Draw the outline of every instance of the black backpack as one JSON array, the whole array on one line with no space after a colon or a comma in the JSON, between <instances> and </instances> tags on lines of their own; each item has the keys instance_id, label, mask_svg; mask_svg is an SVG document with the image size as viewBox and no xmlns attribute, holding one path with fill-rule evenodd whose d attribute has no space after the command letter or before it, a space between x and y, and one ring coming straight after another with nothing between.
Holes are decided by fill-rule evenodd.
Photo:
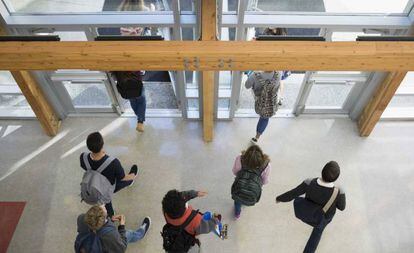
<instances>
[{"instance_id":1,"label":"black backpack","mask_svg":"<svg viewBox=\"0 0 414 253\"><path fill-rule=\"evenodd\" d=\"M141 96L143 86L142 77L132 72L128 74L130 75L120 74L116 73L115 75L117 79L117 83L116 87L122 98L127 99L136 98L140 96Z\"/></svg>"},{"instance_id":2,"label":"black backpack","mask_svg":"<svg viewBox=\"0 0 414 253\"><path fill-rule=\"evenodd\" d=\"M164 226L161 235L163 238L163 247L166 252L171 253L183 253L188 252L191 247L200 242L196 239L194 235L189 234L185 229L190 223L198 213L198 211L193 210L189 217L185 221L182 225L178 226L174 226L168 223Z\"/></svg>"},{"instance_id":3,"label":"black backpack","mask_svg":"<svg viewBox=\"0 0 414 253\"><path fill-rule=\"evenodd\" d=\"M262 173L267 166L267 164L264 168L260 169L251 169L243 168L238 172L234 182L231 189L232 199L246 206L252 206L256 204L260 199L262 191L262 186L263 184L261 176Z\"/></svg>"}]
</instances>

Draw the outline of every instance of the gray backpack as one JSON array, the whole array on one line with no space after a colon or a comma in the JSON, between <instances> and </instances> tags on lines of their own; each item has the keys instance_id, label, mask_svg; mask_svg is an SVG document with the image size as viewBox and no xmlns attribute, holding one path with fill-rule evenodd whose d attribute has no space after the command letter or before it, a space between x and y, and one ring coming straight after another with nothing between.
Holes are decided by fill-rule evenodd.
<instances>
[{"instance_id":1,"label":"gray backpack","mask_svg":"<svg viewBox=\"0 0 414 253\"><path fill-rule=\"evenodd\" d=\"M259 96L255 96L255 110L257 114L264 118L269 118L275 115L278 109L278 90L281 82L278 82L278 78L279 72L275 72L274 76L270 80L266 79L266 80L262 77L261 73L255 72L254 74L256 79L261 85L262 89Z\"/></svg>"},{"instance_id":2,"label":"gray backpack","mask_svg":"<svg viewBox=\"0 0 414 253\"><path fill-rule=\"evenodd\" d=\"M83 153L82 155L85 166L87 170L86 171L83 176L81 184L81 199L87 203L91 205L100 204L105 204L111 202L115 187L105 176L101 174L110 164L115 158L109 156L100 167L96 170L92 170L91 166L88 160L89 153Z\"/></svg>"}]
</instances>

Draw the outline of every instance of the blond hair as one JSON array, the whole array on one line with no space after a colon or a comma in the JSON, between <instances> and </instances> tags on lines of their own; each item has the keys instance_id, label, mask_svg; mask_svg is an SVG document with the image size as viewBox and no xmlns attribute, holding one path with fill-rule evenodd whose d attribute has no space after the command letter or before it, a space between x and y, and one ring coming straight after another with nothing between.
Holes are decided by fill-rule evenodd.
<instances>
[{"instance_id":1,"label":"blond hair","mask_svg":"<svg viewBox=\"0 0 414 253\"><path fill-rule=\"evenodd\" d=\"M87 211L87 212L84 219L85 222L91 230L96 231L98 230L105 224L106 220L106 214L102 207L97 205L96 205L92 207Z\"/></svg>"}]
</instances>

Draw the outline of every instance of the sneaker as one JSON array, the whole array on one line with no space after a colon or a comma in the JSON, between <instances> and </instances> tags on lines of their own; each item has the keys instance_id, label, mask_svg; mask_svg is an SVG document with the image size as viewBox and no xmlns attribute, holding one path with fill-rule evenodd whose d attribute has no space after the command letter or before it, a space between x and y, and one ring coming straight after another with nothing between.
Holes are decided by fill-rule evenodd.
<instances>
[{"instance_id":1,"label":"sneaker","mask_svg":"<svg viewBox=\"0 0 414 253\"><path fill-rule=\"evenodd\" d=\"M257 145L258 141L257 139L253 137L251 140L251 142L253 145Z\"/></svg>"},{"instance_id":2,"label":"sneaker","mask_svg":"<svg viewBox=\"0 0 414 253\"><path fill-rule=\"evenodd\" d=\"M139 169L137 166L138 165L133 165L130 170L129 173L130 175L132 173L136 175L137 177Z\"/></svg>"},{"instance_id":3,"label":"sneaker","mask_svg":"<svg viewBox=\"0 0 414 253\"><path fill-rule=\"evenodd\" d=\"M151 226L151 219L148 215L147 218L146 216L142 222L141 228L142 227L146 226L145 227L144 230L145 228L145 230L143 238L144 237L145 237L147 233Z\"/></svg>"},{"instance_id":4,"label":"sneaker","mask_svg":"<svg viewBox=\"0 0 414 253\"><path fill-rule=\"evenodd\" d=\"M235 214L234 218L235 216L235 220L238 220L240 218L240 214Z\"/></svg>"},{"instance_id":5,"label":"sneaker","mask_svg":"<svg viewBox=\"0 0 414 253\"><path fill-rule=\"evenodd\" d=\"M137 124L136 130L139 132L144 132L144 124L139 122Z\"/></svg>"}]
</instances>

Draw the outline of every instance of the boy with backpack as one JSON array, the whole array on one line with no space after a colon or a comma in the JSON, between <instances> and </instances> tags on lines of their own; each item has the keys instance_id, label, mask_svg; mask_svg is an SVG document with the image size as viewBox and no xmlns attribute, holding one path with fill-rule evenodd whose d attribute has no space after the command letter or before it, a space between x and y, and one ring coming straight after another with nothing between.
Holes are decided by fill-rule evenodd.
<instances>
[{"instance_id":1,"label":"boy with backpack","mask_svg":"<svg viewBox=\"0 0 414 253\"><path fill-rule=\"evenodd\" d=\"M75 241L75 253L121 253L125 252L128 244L138 241L145 237L151 225L151 221L150 217L145 217L140 227L134 231L125 229L125 215L117 215L112 217L112 219L107 217L107 213L104 206L94 206L89 209L87 213L79 215L77 221L77 228L78 234ZM114 223L117 220L119 224L117 229Z\"/></svg>"},{"instance_id":2,"label":"boy with backpack","mask_svg":"<svg viewBox=\"0 0 414 253\"><path fill-rule=\"evenodd\" d=\"M204 218L202 214L198 210L194 210L192 206L187 203L190 200L197 197L202 197L207 195L207 192L197 191L193 190L180 192L176 190L170 190L164 197L162 201L163 214L167 223L163 228L161 234L163 238L163 247L166 252L171 253L184 253L189 252L189 250L196 252L197 248L200 249L200 242L196 237L197 235L210 233L210 232L215 230L219 222L219 219L215 217Z\"/></svg>"},{"instance_id":3,"label":"boy with backpack","mask_svg":"<svg viewBox=\"0 0 414 253\"><path fill-rule=\"evenodd\" d=\"M247 150L242 152L242 154L236 157L232 171L236 177L231 189L232 198L234 201L235 212L234 213L236 220L240 218L242 204L244 206L254 206L260 199L262 191L262 186L268 183L268 179L271 171L270 158L265 154L264 154L260 147L256 145L252 145Z\"/></svg>"},{"instance_id":4,"label":"boy with backpack","mask_svg":"<svg viewBox=\"0 0 414 253\"><path fill-rule=\"evenodd\" d=\"M143 85L142 78L146 73L143 71L117 71L113 73L117 81L116 87L122 98L130 100L129 101L132 109L137 117L137 123L136 130L140 132L144 132L144 126L146 110L146 103L145 90Z\"/></svg>"},{"instance_id":5,"label":"boy with backpack","mask_svg":"<svg viewBox=\"0 0 414 253\"><path fill-rule=\"evenodd\" d=\"M280 89L281 83L282 71L268 71L262 72L254 71L249 77L245 84L246 89L252 88L254 94L255 102L255 109L256 113L260 116L256 129L256 136L251 139L252 144L257 144L258 140L265 130L268 124L270 118L275 115L278 109L279 104L278 97L278 93Z\"/></svg>"},{"instance_id":6,"label":"boy with backpack","mask_svg":"<svg viewBox=\"0 0 414 253\"><path fill-rule=\"evenodd\" d=\"M277 197L275 202L288 202L294 199L295 216L314 228L303 252L306 253L312 253L316 251L318 245L325 227L331 222L337 209L344 211L346 204L346 200L344 190L335 187L334 183L338 178L340 174L340 168L337 162L333 161L329 161L324 167L322 171L322 177L318 178L308 179L295 188ZM299 197L305 193L305 198Z\"/></svg>"},{"instance_id":7,"label":"boy with backpack","mask_svg":"<svg viewBox=\"0 0 414 253\"><path fill-rule=\"evenodd\" d=\"M85 171L81 184L81 197L83 201L91 205L104 204L110 218L115 214L111 203L113 194L124 188L132 185L138 173L138 169L137 165L133 165L128 175L125 175L123 167L118 159L107 155L103 149L104 142L102 136L99 132L95 132L88 135L86 143L90 153L85 152L80 155L80 165Z\"/></svg>"}]
</instances>

